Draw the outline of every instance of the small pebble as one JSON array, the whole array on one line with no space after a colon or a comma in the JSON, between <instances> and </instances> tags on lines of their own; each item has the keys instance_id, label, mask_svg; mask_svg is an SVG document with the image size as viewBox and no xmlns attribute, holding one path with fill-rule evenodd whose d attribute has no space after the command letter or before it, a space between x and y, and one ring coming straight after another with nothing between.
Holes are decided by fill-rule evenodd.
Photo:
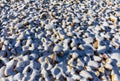
<instances>
[{"instance_id":1,"label":"small pebble","mask_svg":"<svg viewBox=\"0 0 120 81\"><path fill-rule=\"evenodd\" d=\"M89 72L85 71L82 71L81 70L80 75L87 79L90 78L92 79L93 78Z\"/></svg>"},{"instance_id":2,"label":"small pebble","mask_svg":"<svg viewBox=\"0 0 120 81\"><path fill-rule=\"evenodd\" d=\"M90 66L97 69L100 65L98 65L100 64L95 61L89 61L88 64L88 66Z\"/></svg>"}]
</instances>

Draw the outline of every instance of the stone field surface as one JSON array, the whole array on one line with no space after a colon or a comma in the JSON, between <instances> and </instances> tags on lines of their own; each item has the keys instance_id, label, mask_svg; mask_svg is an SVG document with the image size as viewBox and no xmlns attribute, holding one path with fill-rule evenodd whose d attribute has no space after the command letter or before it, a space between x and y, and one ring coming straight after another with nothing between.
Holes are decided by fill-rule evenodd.
<instances>
[{"instance_id":1,"label":"stone field surface","mask_svg":"<svg viewBox=\"0 0 120 81\"><path fill-rule=\"evenodd\" d=\"M120 81L120 0L0 0L0 81Z\"/></svg>"}]
</instances>

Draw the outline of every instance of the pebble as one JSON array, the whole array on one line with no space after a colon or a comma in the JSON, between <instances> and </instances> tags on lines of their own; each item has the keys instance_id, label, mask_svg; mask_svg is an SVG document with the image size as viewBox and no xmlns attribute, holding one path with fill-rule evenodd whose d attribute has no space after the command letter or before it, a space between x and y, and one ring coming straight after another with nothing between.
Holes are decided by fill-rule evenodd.
<instances>
[{"instance_id":1,"label":"pebble","mask_svg":"<svg viewBox=\"0 0 120 81\"><path fill-rule=\"evenodd\" d=\"M79 19L78 18L74 18L73 22L76 23L80 23Z\"/></svg>"},{"instance_id":2,"label":"pebble","mask_svg":"<svg viewBox=\"0 0 120 81\"><path fill-rule=\"evenodd\" d=\"M111 73L111 81L119 81L120 80L120 76L113 71Z\"/></svg>"},{"instance_id":3,"label":"pebble","mask_svg":"<svg viewBox=\"0 0 120 81\"><path fill-rule=\"evenodd\" d=\"M89 78L92 79L93 78L91 74L89 72L85 71L82 71L81 70L80 75L87 79Z\"/></svg>"},{"instance_id":4,"label":"pebble","mask_svg":"<svg viewBox=\"0 0 120 81\"><path fill-rule=\"evenodd\" d=\"M22 61L18 61L18 63L16 65L16 69L19 73L20 72L24 69L21 68L24 68L26 66L25 62L21 60Z\"/></svg>"},{"instance_id":5,"label":"pebble","mask_svg":"<svg viewBox=\"0 0 120 81\"><path fill-rule=\"evenodd\" d=\"M61 52L62 50L62 46L58 45L56 45L53 49L54 52Z\"/></svg>"},{"instance_id":6,"label":"pebble","mask_svg":"<svg viewBox=\"0 0 120 81\"><path fill-rule=\"evenodd\" d=\"M54 24L51 23L47 25L46 24L45 29L53 29L55 27Z\"/></svg>"},{"instance_id":7,"label":"pebble","mask_svg":"<svg viewBox=\"0 0 120 81\"><path fill-rule=\"evenodd\" d=\"M18 38L18 40L23 40L24 38L24 33L21 33Z\"/></svg>"},{"instance_id":8,"label":"pebble","mask_svg":"<svg viewBox=\"0 0 120 81\"><path fill-rule=\"evenodd\" d=\"M115 22L117 21L117 18L113 15L110 16L110 21Z\"/></svg>"},{"instance_id":9,"label":"pebble","mask_svg":"<svg viewBox=\"0 0 120 81\"><path fill-rule=\"evenodd\" d=\"M87 66L85 67L87 71L92 71L92 68L89 66Z\"/></svg>"},{"instance_id":10,"label":"pebble","mask_svg":"<svg viewBox=\"0 0 120 81\"><path fill-rule=\"evenodd\" d=\"M62 42L64 42L63 46L64 50L68 50L69 48L68 44L70 41L70 39L66 39Z\"/></svg>"},{"instance_id":11,"label":"pebble","mask_svg":"<svg viewBox=\"0 0 120 81\"><path fill-rule=\"evenodd\" d=\"M116 60L117 61L117 65L120 65L120 58L119 60L120 57L119 50L118 53L113 53L111 54L111 58Z\"/></svg>"},{"instance_id":12,"label":"pebble","mask_svg":"<svg viewBox=\"0 0 120 81\"><path fill-rule=\"evenodd\" d=\"M22 23L19 23L15 25L15 28L19 28L18 29L24 26L23 25Z\"/></svg>"},{"instance_id":13,"label":"pebble","mask_svg":"<svg viewBox=\"0 0 120 81\"><path fill-rule=\"evenodd\" d=\"M17 81L22 80L23 75L21 73L17 73L13 78L13 80L19 80Z\"/></svg>"},{"instance_id":14,"label":"pebble","mask_svg":"<svg viewBox=\"0 0 120 81\"><path fill-rule=\"evenodd\" d=\"M102 58L98 56L93 56L94 61L100 62L101 60L102 62Z\"/></svg>"},{"instance_id":15,"label":"pebble","mask_svg":"<svg viewBox=\"0 0 120 81\"><path fill-rule=\"evenodd\" d=\"M95 40L95 41L93 45L94 48L97 49L98 49L98 42L99 44L98 40Z\"/></svg>"},{"instance_id":16,"label":"pebble","mask_svg":"<svg viewBox=\"0 0 120 81\"><path fill-rule=\"evenodd\" d=\"M89 38L84 38L83 40L87 43L85 44L89 44L93 42L93 38L91 37L87 37Z\"/></svg>"},{"instance_id":17,"label":"pebble","mask_svg":"<svg viewBox=\"0 0 120 81\"><path fill-rule=\"evenodd\" d=\"M28 39L26 43L26 46L30 46L28 45L32 44L32 40L30 39Z\"/></svg>"},{"instance_id":18,"label":"pebble","mask_svg":"<svg viewBox=\"0 0 120 81\"><path fill-rule=\"evenodd\" d=\"M17 42L16 40L15 47L16 47L20 46L20 42L21 43L19 39Z\"/></svg>"},{"instance_id":19,"label":"pebble","mask_svg":"<svg viewBox=\"0 0 120 81\"><path fill-rule=\"evenodd\" d=\"M72 46L72 48L77 46L77 41L74 39L72 39L71 48Z\"/></svg>"},{"instance_id":20,"label":"pebble","mask_svg":"<svg viewBox=\"0 0 120 81\"><path fill-rule=\"evenodd\" d=\"M29 0L24 0L25 3L29 3L31 1Z\"/></svg>"},{"instance_id":21,"label":"pebble","mask_svg":"<svg viewBox=\"0 0 120 81\"><path fill-rule=\"evenodd\" d=\"M105 68L109 70L112 70L113 68L114 67L110 64L105 64Z\"/></svg>"},{"instance_id":22,"label":"pebble","mask_svg":"<svg viewBox=\"0 0 120 81\"><path fill-rule=\"evenodd\" d=\"M97 69L100 65L99 64L98 62L94 61L89 61L88 64L88 66L90 66Z\"/></svg>"},{"instance_id":23,"label":"pebble","mask_svg":"<svg viewBox=\"0 0 120 81\"><path fill-rule=\"evenodd\" d=\"M99 44L97 51L99 54L104 53L106 50L106 46L100 46Z\"/></svg>"},{"instance_id":24,"label":"pebble","mask_svg":"<svg viewBox=\"0 0 120 81\"><path fill-rule=\"evenodd\" d=\"M14 69L13 71L15 64L16 66L17 61L13 60L12 60L8 62L6 66L4 74L7 76L10 75L14 75L15 74Z\"/></svg>"},{"instance_id":25,"label":"pebble","mask_svg":"<svg viewBox=\"0 0 120 81\"><path fill-rule=\"evenodd\" d=\"M73 59L78 58L79 54L75 52L73 54L72 52L72 57Z\"/></svg>"},{"instance_id":26,"label":"pebble","mask_svg":"<svg viewBox=\"0 0 120 81\"><path fill-rule=\"evenodd\" d=\"M24 68L22 73L25 75L30 75L32 73L32 69L29 65Z\"/></svg>"}]
</instances>

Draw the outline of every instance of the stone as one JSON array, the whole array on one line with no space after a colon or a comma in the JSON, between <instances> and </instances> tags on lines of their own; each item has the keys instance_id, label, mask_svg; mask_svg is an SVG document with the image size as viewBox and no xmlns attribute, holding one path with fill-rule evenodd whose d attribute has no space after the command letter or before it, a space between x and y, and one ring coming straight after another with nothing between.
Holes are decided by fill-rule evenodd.
<instances>
[{"instance_id":1,"label":"stone","mask_svg":"<svg viewBox=\"0 0 120 81\"><path fill-rule=\"evenodd\" d=\"M117 65L119 65L120 63L120 58L119 60L120 56L119 52L120 54L119 50L118 52L114 53L111 54L111 58L116 60L117 61Z\"/></svg>"},{"instance_id":2,"label":"stone","mask_svg":"<svg viewBox=\"0 0 120 81\"><path fill-rule=\"evenodd\" d=\"M85 71L81 71L80 74L82 76L87 79L90 78L92 79L93 78L91 74L89 72Z\"/></svg>"},{"instance_id":3,"label":"stone","mask_svg":"<svg viewBox=\"0 0 120 81\"><path fill-rule=\"evenodd\" d=\"M100 66L98 62L94 61L89 61L87 65L91 67L92 68L96 68L96 69Z\"/></svg>"},{"instance_id":4,"label":"stone","mask_svg":"<svg viewBox=\"0 0 120 81\"><path fill-rule=\"evenodd\" d=\"M5 72L4 73L6 76L13 75L15 74L14 69L15 64L16 66L17 61L13 60L9 61L6 65Z\"/></svg>"},{"instance_id":5,"label":"stone","mask_svg":"<svg viewBox=\"0 0 120 81\"><path fill-rule=\"evenodd\" d=\"M94 61L100 62L101 60L102 62L102 58L98 56L93 56Z\"/></svg>"},{"instance_id":6,"label":"stone","mask_svg":"<svg viewBox=\"0 0 120 81\"><path fill-rule=\"evenodd\" d=\"M55 45L53 49L54 52L61 52L63 48L61 48L63 47L59 45Z\"/></svg>"},{"instance_id":7,"label":"stone","mask_svg":"<svg viewBox=\"0 0 120 81\"><path fill-rule=\"evenodd\" d=\"M112 70L113 68L114 67L110 64L105 64L105 68L109 70Z\"/></svg>"},{"instance_id":8,"label":"stone","mask_svg":"<svg viewBox=\"0 0 120 81\"><path fill-rule=\"evenodd\" d=\"M79 19L77 18L78 17L74 18L73 22L76 23L80 23Z\"/></svg>"},{"instance_id":9,"label":"stone","mask_svg":"<svg viewBox=\"0 0 120 81\"><path fill-rule=\"evenodd\" d=\"M23 75L21 73L17 73L13 78L13 80L22 80Z\"/></svg>"}]
</instances>

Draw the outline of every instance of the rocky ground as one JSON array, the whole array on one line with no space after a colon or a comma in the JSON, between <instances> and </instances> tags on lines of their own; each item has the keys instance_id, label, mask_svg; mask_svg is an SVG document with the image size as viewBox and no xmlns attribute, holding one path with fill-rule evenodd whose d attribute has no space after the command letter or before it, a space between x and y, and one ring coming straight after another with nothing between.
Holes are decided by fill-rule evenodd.
<instances>
[{"instance_id":1,"label":"rocky ground","mask_svg":"<svg viewBox=\"0 0 120 81\"><path fill-rule=\"evenodd\" d=\"M0 81L120 81L120 0L0 0Z\"/></svg>"}]
</instances>

